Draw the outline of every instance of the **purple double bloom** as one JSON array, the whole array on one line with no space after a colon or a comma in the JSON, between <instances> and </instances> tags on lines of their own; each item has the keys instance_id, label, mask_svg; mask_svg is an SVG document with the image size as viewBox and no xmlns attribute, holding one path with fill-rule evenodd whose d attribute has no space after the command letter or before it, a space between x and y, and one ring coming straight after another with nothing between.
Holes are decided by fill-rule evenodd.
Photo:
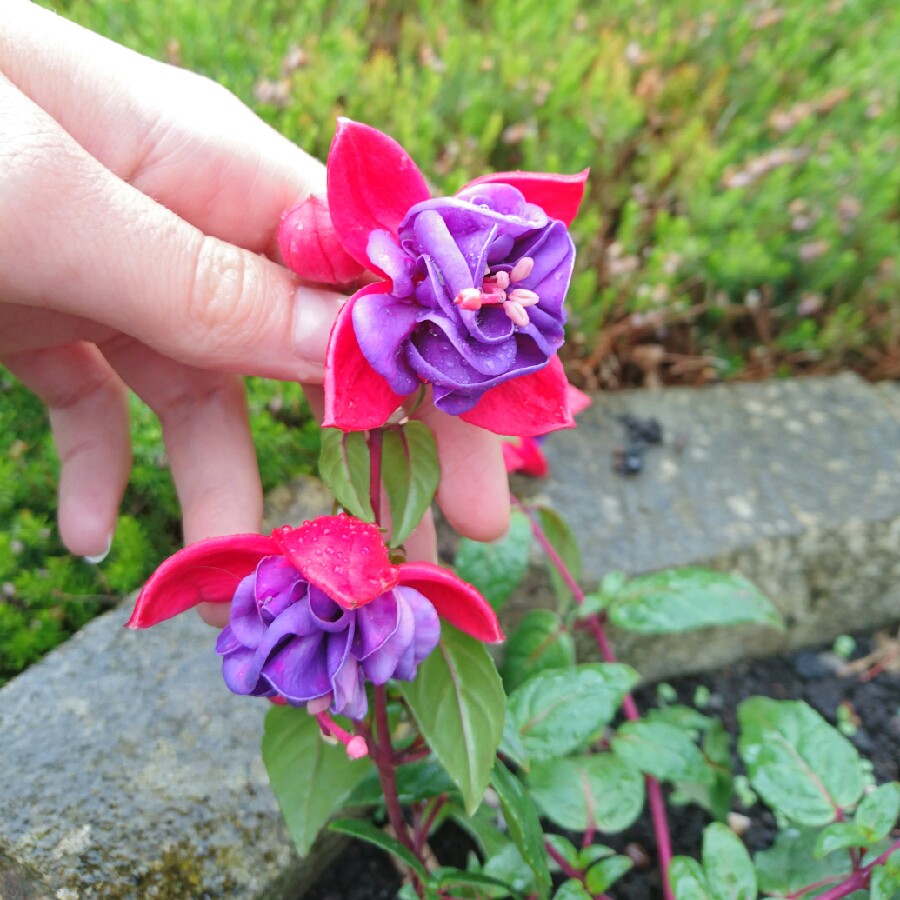
<instances>
[{"instance_id":1,"label":"purple double bloom","mask_svg":"<svg viewBox=\"0 0 900 900\"><path fill-rule=\"evenodd\" d=\"M440 638L440 622L433 605L417 589L399 585L355 610L344 609L319 588L310 584L283 556L264 556L253 573L241 580L232 603L230 623L220 634L216 648L223 659L223 675L228 688L236 694L282 698L296 706L321 698L330 698L330 712L358 719L367 712L365 680L381 685L390 679L413 680L420 662L431 653Z\"/></svg>"},{"instance_id":2,"label":"purple double bloom","mask_svg":"<svg viewBox=\"0 0 900 900\"><path fill-rule=\"evenodd\" d=\"M363 355L397 394L406 395L416 390L423 381L432 384L435 406L455 416L471 409L486 391L510 379L543 369L564 341L564 304L576 253L565 223L549 218L541 208L526 201L520 191L508 184L477 184L455 196L427 200L412 207L398 229L399 242L386 231L372 231L367 249L371 261L392 280L391 292L360 295L352 310L353 327Z\"/></svg>"}]
</instances>

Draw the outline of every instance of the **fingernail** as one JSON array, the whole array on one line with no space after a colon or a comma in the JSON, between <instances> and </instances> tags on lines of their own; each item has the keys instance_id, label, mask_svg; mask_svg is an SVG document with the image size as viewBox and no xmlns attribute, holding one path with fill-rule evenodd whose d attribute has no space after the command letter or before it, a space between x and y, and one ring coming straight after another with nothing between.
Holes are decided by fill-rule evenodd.
<instances>
[{"instance_id":1,"label":"fingernail","mask_svg":"<svg viewBox=\"0 0 900 900\"><path fill-rule=\"evenodd\" d=\"M96 565L104 561L110 552L113 536L110 534L107 541L105 550L101 554L90 556L84 556L83 559L88 563Z\"/></svg>"},{"instance_id":2,"label":"fingernail","mask_svg":"<svg viewBox=\"0 0 900 900\"><path fill-rule=\"evenodd\" d=\"M329 334L336 315L347 298L331 291L302 287L296 291L294 298L293 332L292 337L294 350L310 373L298 376L299 380L309 379L321 380Z\"/></svg>"}]
</instances>

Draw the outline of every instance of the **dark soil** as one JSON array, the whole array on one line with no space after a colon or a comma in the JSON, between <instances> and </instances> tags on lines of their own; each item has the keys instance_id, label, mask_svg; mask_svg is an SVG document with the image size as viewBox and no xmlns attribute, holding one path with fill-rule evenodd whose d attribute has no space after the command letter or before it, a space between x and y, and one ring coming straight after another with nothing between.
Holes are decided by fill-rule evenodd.
<instances>
[{"instance_id":1,"label":"dark soil","mask_svg":"<svg viewBox=\"0 0 900 900\"><path fill-rule=\"evenodd\" d=\"M736 707L741 700L754 695L806 701L833 724L837 721L839 705L859 726L850 738L861 754L870 760L878 783L900 779L900 673L882 672L869 681L854 675L839 676L836 671L843 663L825 647L781 656L743 662L714 673L685 677L671 682L680 702L691 704L698 686L711 691L707 712L720 716L731 733L737 732ZM402 881L387 855L370 846L357 842L329 870L327 876L304 895L304 900L369 900L394 897ZM597 836L599 840L641 861L612 889L615 900L651 900L662 896L655 856L656 849L649 814L645 815L622 834ZM668 806L674 853L699 857L703 827L710 821L707 813L695 806L672 807ZM743 837L751 852L771 845L776 829L773 815L760 804L750 809L736 808L751 821ZM434 837L433 850L442 863L463 866L470 845L466 836L446 827ZM651 685L635 694L640 709L645 710L656 704L657 689ZM858 637L855 658L870 653L874 644L870 637Z\"/></svg>"}]
</instances>

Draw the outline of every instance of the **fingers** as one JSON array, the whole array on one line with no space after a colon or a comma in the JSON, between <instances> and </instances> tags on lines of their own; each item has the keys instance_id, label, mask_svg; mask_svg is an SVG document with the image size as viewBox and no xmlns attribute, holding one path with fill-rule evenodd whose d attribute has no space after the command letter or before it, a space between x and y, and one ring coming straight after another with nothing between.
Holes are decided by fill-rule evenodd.
<instances>
[{"instance_id":1,"label":"fingers","mask_svg":"<svg viewBox=\"0 0 900 900\"><path fill-rule=\"evenodd\" d=\"M124 386L94 345L76 343L45 350L6 355L3 361L17 377L48 405L51 426L61 463L58 518L61 539L73 554L88 557L102 557L108 552L131 462L127 399Z\"/></svg>"},{"instance_id":2,"label":"fingers","mask_svg":"<svg viewBox=\"0 0 900 900\"><path fill-rule=\"evenodd\" d=\"M510 503L508 481L503 463L499 437L465 421L442 413L427 403L414 415L430 427L435 436L442 473L437 500L449 522L459 532L475 540L488 541L501 537L508 530Z\"/></svg>"},{"instance_id":3,"label":"fingers","mask_svg":"<svg viewBox=\"0 0 900 900\"><path fill-rule=\"evenodd\" d=\"M102 345L101 350L121 377L159 416L173 477L183 512L185 542L191 543L206 537L231 533L257 532L261 526L262 510L261 488L242 384L236 377L196 369L176 363L123 336Z\"/></svg>"},{"instance_id":4,"label":"fingers","mask_svg":"<svg viewBox=\"0 0 900 900\"><path fill-rule=\"evenodd\" d=\"M0 183L0 296L11 302L88 318L133 336L159 352L190 365L292 380L320 381L330 322L344 298L337 293L299 287L290 272L264 258L206 235L110 173L62 131L56 123L0 76L0 164L5 174Z\"/></svg>"},{"instance_id":5,"label":"fingers","mask_svg":"<svg viewBox=\"0 0 900 900\"><path fill-rule=\"evenodd\" d=\"M229 91L193 73L150 60L32 4L7 0L0 7L0 69L104 166L209 235L275 258L275 234L282 212L314 191L325 191L325 168L259 119Z\"/></svg>"},{"instance_id":6,"label":"fingers","mask_svg":"<svg viewBox=\"0 0 900 900\"><path fill-rule=\"evenodd\" d=\"M31 350L38 350L81 341L96 343L112 336L112 330L84 318L0 301L0 354L16 354Z\"/></svg>"}]
</instances>

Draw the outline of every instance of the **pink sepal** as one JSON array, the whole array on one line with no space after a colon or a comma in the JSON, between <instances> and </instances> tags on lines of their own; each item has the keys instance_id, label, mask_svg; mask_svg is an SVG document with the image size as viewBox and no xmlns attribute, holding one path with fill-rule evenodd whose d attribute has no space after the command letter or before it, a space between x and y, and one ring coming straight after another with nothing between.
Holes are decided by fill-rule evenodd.
<instances>
[{"instance_id":1,"label":"pink sepal","mask_svg":"<svg viewBox=\"0 0 900 900\"><path fill-rule=\"evenodd\" d=\"M568 384L567 394L570 408L573 416L576 416L586 409L592 404L592 398L572 384Z\"/></svg>"},{"instance_id":2,"label":"pink sepal","mask_svg":"<svg viewBox=\"0 0 900 900\"><path fill-rule=\"evenodd\" d=\"M331 330L327 349L324 381L325 409L323 425L349 431L365 430L382 426L405 399L393 391L386 380L373 369L362 353L352 324L352 307L360 296L387 292L390 286L383 281L365 287L348 300L339 313Z\"/></svg>"},{"instance_id":3,"label":"pink sepal","mask_svg":"<svg viewBox=\"0 0 900 900\"><path fill-rule=\"evenodd\" d=\"M353 283L362 275L364 268L346 252L340 242L330 216L326 199L316 195L310 196L284 213L277 234L279 248L285 265L306 281L339 286Z\"/></svg>"},{"instance_id":4,"label":"pink sepal","mask_svg":"<svg viewBox=\"0 0 900 900\"><path fill-rule=\"evenodd\" d=\"M466 185L464 189L480 184L491 183L504 183L516 188L520 191L528 202L538 205L552 218L560 220L569 226L575 217L583 197L585 186L589 173L589 168L579 173L571 175L517 171L495 173L481 176Z\"/></svg>"},{"instance_id":5,"label":"pink sepal","mask_svg":"<svg viewBox=\"0 0 900 900\"><path fill-rule=\"evenodd\" d=\"M379 228L396 235L401 222L412 206L431 197L424 177L413 160L397 142L375 128L340 117L329 153L327 167L327 188L329 208L338 237L350 256L368 269L374 268L368 258L367 247L370 233Z\"/></svg>"},{"instance_id":6,"label":"pink sepal","mask_svg":"<svg viewBox=\"0 0 900 900\"><path fill-rule=\"evenodd\" d=\"M273 532L273 537L286 557L308 582L318 587L345 609L355 609L365 605L398 584L398 569L391 564L379 528L347 515L317 517L295 529L286 526Z\"/></svg>"},{"instance_id":7,"label":"pink sepal","mask_svg":"<svg viewBox=\"0 0 900 900\"><path fill-rule=\"evenodd\" d=\"M522 437L512 441L504 441L501 446L505 468L508 473L518 473L533 477L545 477L549 472L549 464L534 437Z\"/></svg>"},{"instance_id":8,"label":"pink sepal","mask_svg":"<svg viewBox=\"0 0 900 900\"><path fill-rule=\"evenodd\" d=\"M143 629L175 616L202 602L222 603L231 601L238 584L247 575L253 572L262 557L279 554L279 546L271 537L255 534L239 534L206 539L187 546L162 563L148 580L138 596L133 613L126 625L133 629Z\"/></svg>"},{"instance_id":9,"label":"pink sepal","mask_svg":"<svg viewBox=\"0 0 900 900\"><path fill-rule=\"evenodd\" d=\"M483 596L471 585L439 566L425 562L413 562L399 565L399 584L419 591L432 603L439 616L470 636L487 643L496 643L505 639L495 613Z\"/></svg>"},{"instance_id":10,"label":"pink sepal","mask_svg":"<svg viewBox=\"0 0 900 900\"><path fill-rule=\"evenodd\" d=\"M458 416L463 420L497 434L513 436L536 436L562 429L574 427L574 420L569 404L568 382L558 357L553 356L547 366L537 372L512 379L488 390L471 410Z\"/></svg>"}]
</instances>

